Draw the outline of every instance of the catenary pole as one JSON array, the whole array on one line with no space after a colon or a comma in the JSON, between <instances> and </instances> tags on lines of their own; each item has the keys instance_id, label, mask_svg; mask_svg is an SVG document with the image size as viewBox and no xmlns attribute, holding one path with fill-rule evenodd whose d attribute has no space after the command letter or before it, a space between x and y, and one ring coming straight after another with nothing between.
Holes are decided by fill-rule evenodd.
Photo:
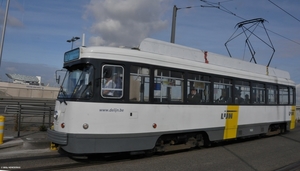
<instances>
[{"instance_id":1,"label":"catenary pole","mask_svg":"<svg viewBox=\"0 0 300 171\"><path fill-rule=\"evenodd\" d=\"M5 33L7 20L8 14L8 12L10 0L7 0L6 10L4 18L4 22L2 32L1 42L0 51L0 66L1 68L2 54L4 42Z\"/></svg>"}]
</instances>

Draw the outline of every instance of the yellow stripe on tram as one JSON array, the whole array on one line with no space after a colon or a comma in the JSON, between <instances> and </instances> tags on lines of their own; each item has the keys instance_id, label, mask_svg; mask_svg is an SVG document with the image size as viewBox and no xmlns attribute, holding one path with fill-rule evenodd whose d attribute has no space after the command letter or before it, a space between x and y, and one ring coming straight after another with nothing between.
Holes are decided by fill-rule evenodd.
<instances>
[{"instance_id":1,"label":"yellow stripe on tram","mask_svg":"<svg viewBox=\"0 0 300 171\"><path fill-rule=\"evenodd\" d=\"M223 139L227 139L236 138L237 134L238 124L239 106L237 105L229 105L228 104L227 109L223 114L222 112L223 118L224 120L225 118L225 126Z\"/></svg>"},{"instance_id":2,"label":"yellow stripe on tram","mask_svg":"<svg viewBox=\"0 0 300 171\"><path fill-rule=\"evenodd\" d=\"M296 118L296 106L292 106L291 111L290 113L291 117L290 129L294 129L295 128Z\"/></svg>"}]
</instances>

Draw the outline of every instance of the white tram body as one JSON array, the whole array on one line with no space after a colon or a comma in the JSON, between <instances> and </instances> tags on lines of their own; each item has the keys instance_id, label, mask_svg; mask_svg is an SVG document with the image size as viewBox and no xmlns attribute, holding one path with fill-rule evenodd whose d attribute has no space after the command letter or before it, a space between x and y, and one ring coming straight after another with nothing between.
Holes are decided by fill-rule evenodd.
<instances>
[{"instance_id":1,"label":"white tram body","mask_svg":"<svg viewBox=\"0 0 300 171\"><path fill-rule=\"evenodd\" d=\"M264 134L279 130L283 131L293 129L295 125L295 85L287 72L272 68L216 54L156 40L147 38L140 45L138 49L131 49L107 47L81 47L77 50L78 54L67 59L64 66L68 70L74 66L82 63L95 65L94 76L92 85L93 91L88 93L93 95L84 100L73 99L62 96L57 99L54 118L54 128L48 130L48 138L67 152L78 154L105 153L143 151L154 149L159 150L179 144L188 144L201 145L210 142ZM231 100L232 103L224 104L218 104L213 97L219 95L214 81L207 82L210 91L204 90L201 83L197 84L192 81L188 82L186 71L205 74L214 77L221 77L245 80L251 84L243 90L255 93L255 89L250 86L257 82L277 86L277 94L275 98L284 98L284 105L279 101L273 104L267 102L271 93L267 94L262 90L261 96L265 97L263 104L256 104L253 96L250 104L238 104ZM101 78L101 67L106 64L124 66L124 71L122 75L123 82L122 95L117 99L101 99ZM159 85L158 88L152 88L158 84L151 83L160 76L152 69L156 67L171 68L182 72L184 76L176 81L177 89L166 88L166 90L180 97L178 102L164 102L161 98L158 102L153 100L164 85ZM142 96L130 93L141 86L138 82L134 87L136 80L130 78L129 66L133 64L148 67L148 71L139 73L149 75L149 85L144 87L149 95L144 102L134 102L129 99L138 99ZM198 86L200 92L206 95L210 93L208 102L204 104L190 104L186 102L187 96L183 94L189 92L190 85ZM231 85L229 92L233 93L234 89ZM282 85L287 92L279 89ZM102 61L98 63L94 61Z\"/></svg>"}]
</instances>

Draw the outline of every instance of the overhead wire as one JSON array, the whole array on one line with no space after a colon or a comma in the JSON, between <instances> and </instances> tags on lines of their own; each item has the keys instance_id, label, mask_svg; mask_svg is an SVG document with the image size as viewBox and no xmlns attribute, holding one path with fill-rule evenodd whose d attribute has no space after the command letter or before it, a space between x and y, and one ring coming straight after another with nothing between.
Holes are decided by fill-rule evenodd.
<instances>
[{"instance_id":1,"label":"overhead wire","mask_svg":"<svg viewBox=\"0 0 300 171\"><path fill-rule=\"evenodd\" d=\"M205 3L210 6L200 6L203 7L213 7L218 9L229 14L234 15L234 16L239 18L243 20L248 20L244 18L237 15L220 4L223 2L214 3L210 2L209 2L205 0L200 0L200 1ZM300 45L300 43L296 41L282 35L271 30L267 29L270 32L285 39L290 41L296 44ZM222 1L225 2L229 2L227 1ZM223 8L225 9L222 9Z\"/></svg>"},{"instance_id":2,"label":"overhead wire","mask_svg":"<svg viewBox=\"0 0 300 171\"><path fill-rule=\"evenodd\" d=\"M300 22L300 20L285 10L270 0L268 1L283 11L289 15L293 18Z\"/></svg>"},{"instance_id":3,"label":"overhead wire","mask_svg":"<svg viewBox=\"0 0 300 171\"><path fill-rule=\"evenodd\" d=\"M201 7L210 7L217 8L222 11L228 13L237 17L241 19L243 19L243 18L238 16L234 13L227 9L221 5L221 2L215 3L209 2L205 0L199 0L207 4L208 5L210 6L205 6L201 5ZM225 9L221 9L220 6L224 8ZM229 2L227 1L222 1L225 2Z\"/></svg>"},{"instance_id":4,"label":"overhead wire","mask_svg":"<svg viewBox=\"0 0 300 171\"><path fill-rule=\"evenodd\" d=\"M230 2L231 1L235 1L233 0L227 0L225 1L221 1L220 3Z\"/></svg>"}]
</instances>

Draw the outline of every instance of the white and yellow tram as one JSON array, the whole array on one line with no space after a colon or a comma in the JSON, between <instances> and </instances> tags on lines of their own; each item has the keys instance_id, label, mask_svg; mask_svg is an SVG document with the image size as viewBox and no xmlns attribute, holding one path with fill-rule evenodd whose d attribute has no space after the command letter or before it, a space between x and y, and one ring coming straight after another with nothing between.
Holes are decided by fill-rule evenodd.
<instances>
[{"instance_id":1,"label":"white and yellow tram","mask_svg":"<svg viewBox=\"0 0 300 171\"><path fill-rule=\"evenodd\" d=\"M67 152L75 154L107 153L122 152L138 152L150 150L157 151L168 151L179 147L186 148L204 145L208 145L212 142L251 136L271 134L293 129L295 125L295 83L291 80L288 72L212 53L148 38L141 42L139 48L130 49L107 47L82 47L66 52L64 56L64 67L67 71L60 90L56 103L54 119L54 129L48 129L48 136L51 141ZM192 89L197 94L190 94Z\"/></svg>"}]
</instances>

